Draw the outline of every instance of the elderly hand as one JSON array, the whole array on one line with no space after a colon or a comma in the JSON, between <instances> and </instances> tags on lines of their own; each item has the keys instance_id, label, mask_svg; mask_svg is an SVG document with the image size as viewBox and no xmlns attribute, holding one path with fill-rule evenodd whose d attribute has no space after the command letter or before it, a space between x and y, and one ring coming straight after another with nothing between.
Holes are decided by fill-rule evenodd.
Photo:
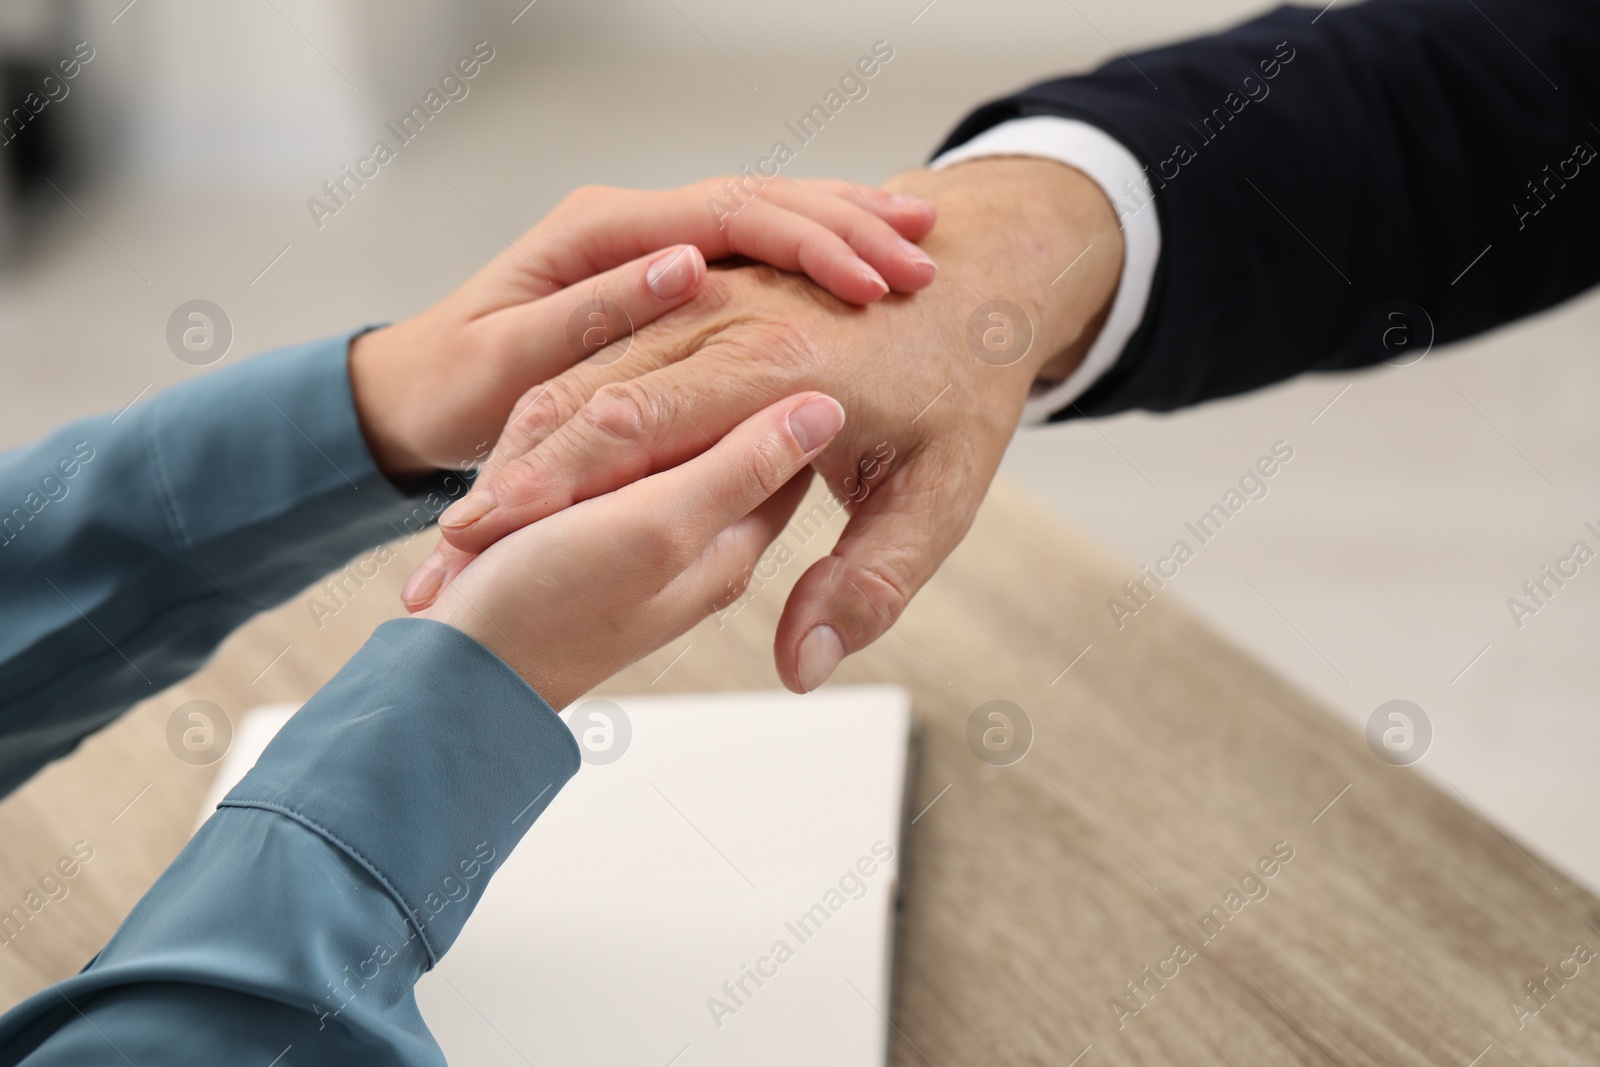
<instances>
[{"instance_id":1,"label":"elderly hand","mask_svg":"<svg viewBox=\"0 0 1600 1067\"><path fill-rule=\"evenodd\" d=\"M925 202L838 182L768 181L734 213L708 206L713 200L727 202L726 179L712 179L678 189L655 193L601 188L580 189L443 301L409 320L358 337L350 347L350 377L359 420L380 469L394 481L480 462L524 392L587 358L611 359L601 347L691 300L705 278L705 260L740 255L806 274L843 301L861 304L924 286L936 276L931 260L906 238L921 239L934 224L933 207Z\"/></svg>"},{"instance_id":2,"label":"elderly hand","mask_svg":"<svg viewBox=\"0 0 1600 1067\"><path fill-rule=\"evenodd\" d=\"M472 557L512 531L700 452L761 405L801 389L818 389L838 398L849 415L849 426L813 464L850 514L832 553L801 576L788 600L774 643L779 675L795 691L813 690L843 659L883 634L967 531L1015 428L1034 379L1064 377L1082 358L1109 309L1121 270L1122 238L1110 203L1088 177L1059 163L999 158L904 176L894 184L935 201L941 226L924 244L941 266L941 281L913 297L893 297L864 308L851 307L804 282L761 267L715 272L697 299L638 335L625 357L611 366L581 366L554 379L519 409L473 491L440 519L446 541L407 583L407 605L420 607Z\"/></svg>"}]
</instances>

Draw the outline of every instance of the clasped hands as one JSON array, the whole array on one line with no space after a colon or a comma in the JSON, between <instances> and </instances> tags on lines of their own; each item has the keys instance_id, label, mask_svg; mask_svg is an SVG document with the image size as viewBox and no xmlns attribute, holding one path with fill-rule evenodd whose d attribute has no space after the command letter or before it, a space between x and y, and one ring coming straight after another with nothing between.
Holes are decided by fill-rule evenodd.
<instances>
[{"instance_id":1,"label":"clasped hands","mask_svg":"<svg viewBox=\"0 0 1600 1067\"><path fill-rule=\"evenodd\" d=\"M379 466L396 481L470 461L493 441L472 492L441 515L442 542L405 584L407 610L459 628L490 648L557 709L735 599L762 552L786 525L816 472L850 513L834 550L799 578L774 637L777 672L790 689L807 692L887 630L969 528L1036 381L1061 380L1080 362L1108 312L1121 269L1121 236L1110 203L1084 174L1055 162L1007 157L900 175L885 191L843 182L767 182L730 218L705 206L723 193L720 180L660 193L581 189L437 306L352 343L349 367L358 415ZM1024 310L1027 347L1001 360L973 348L970 319L993 299Z\"/></svg>"}]
</instances>

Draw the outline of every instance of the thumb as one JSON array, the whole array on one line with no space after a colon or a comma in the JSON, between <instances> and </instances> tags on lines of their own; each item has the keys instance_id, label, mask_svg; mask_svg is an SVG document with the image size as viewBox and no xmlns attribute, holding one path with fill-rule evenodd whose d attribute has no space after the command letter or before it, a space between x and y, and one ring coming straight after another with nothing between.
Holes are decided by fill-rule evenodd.
<instances>
[{"instance_id":1,"label":"thumb","mask_svg":"<svg viewBox=\"0 0 1600 1067\"><path fill-rule=\"evenodd\" d=\"M414 614L431 606L439 594L476 556L440 540L431 553L410 575L402 588L401 601L407 611Z\"/></svg>"},{"instance_id":2,"label":"thumb","mask_svg":"<svg viewBox=\"0 0 1600 1067\"><path fill-rule=\"evenodd\" d=\"M918 591L965 536L979 504L960 488L960 478L925 455L880 484L857 506L830 555L816 562L801 576L790 593L775 636L776 667L785 686L797 693L812 691L826 681L845 656L862 650L889 630Z\"/></svg>"},{"instance_id":3,"label":"thumb","mask_svg":"<svg viewBox=\"0 0 1600 1067\"><path fill-rule=\"evenodd\" d=\"M699 551L728 527L749 514L786 485L832 441L844 424L845 412L836 400L818 392L806 392L778 401L743 421L703 454L619 491L635 492L646 498L646 506L677 517L676 526Z\"/></svg>"}]
</instances>

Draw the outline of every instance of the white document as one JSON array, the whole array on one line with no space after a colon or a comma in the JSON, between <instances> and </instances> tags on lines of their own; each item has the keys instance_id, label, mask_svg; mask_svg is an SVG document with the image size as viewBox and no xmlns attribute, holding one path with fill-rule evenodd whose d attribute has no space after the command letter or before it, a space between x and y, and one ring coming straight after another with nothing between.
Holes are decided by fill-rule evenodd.
<instances>
[{"instance_id":1,"label":"white document","mask_svg":"<svg viewBox=\"0 0 1600 1067\"><path fill-rule=\"evenodd\" d=\"M799 697L781 691L583 701L563 714L585 749L585 763L500 868L452 951L417 987L421 1010L452 1064L523 1067L529 1062L688 1067L723 1065L881 1067L888 1059L896 908L912 720L907 693L896 687L838 687ZM204 814L252 763L291 709L279 706L250 712L241 723Z\"/></svg>"}]
</instances>

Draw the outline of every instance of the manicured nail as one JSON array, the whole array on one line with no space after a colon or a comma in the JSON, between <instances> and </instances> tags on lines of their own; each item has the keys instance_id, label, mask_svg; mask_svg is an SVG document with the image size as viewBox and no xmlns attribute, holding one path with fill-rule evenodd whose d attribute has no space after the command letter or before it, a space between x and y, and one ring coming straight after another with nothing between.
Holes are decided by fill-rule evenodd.
<instances>
[{"instance_id":1,"label":"manicured nail","mask_svg":"<svg viewBox=\"0 0 1600 1067\"><path fill-rule=\"evenodd\" d=\"M651 263L647 269L646 280L648 288L655 297L662 300L676 299L688 293L700 280L702 269L701 258L694 246L684 245L670 250Z\"/></svg>"},{"instance_id":2,"label":"manicured nail","mask_svg":"<svg viewBox=\"0 0 1600 1067\"><path fill-rule=\"evenodd\" d=\"M904 238L898 238L900 250L912 264L936 269L934 262L925 251L915 244Z\"/></svg>"},{"instance_id":3,"label":"manicured nail","mask_svg":"<svg viewBox=\"0 0 1600 1067\"><path fill-rule=\"evenodd\" d=\"M788 425L804 452L808 453L823 446L837 434L844 424L845 414L840 404L831 397L819 396L807 401L792 411L788 417Z\"/></svg>"},{"instance_id":4,"label":"manicured nail","mask_svg":"<svg viewBox=\"0 0 1600 1067\"><path fill-rule=\"evenodd\" d=\"M419 566L407 580L401 593L401 601L408 609L415 605L420 606L432 601L439 591L446 569L444 561L437 555L432 555Z\"/></svg>"},{"instance_id":5,"label":"manicured nail","mask_svg":"<svg viewBox=\"0 0 1600 1067\"><path fill-rule=\"evenodd\" d=\"M877 271L864 262L858 264L857 272L867 283L880 289L879 295L885 295L890 291L890 287Z\"/></svg>"},{"instance_id":6,"label":"manicured nail","mask_svg":"<svg viewBox=\"0 0 1600 1067\"><path fill-rule=\"evenodd\" d=\"M798 675L802 689L807 692L814 690L829 678L844 657L845 651L841 638L831 626L824 624L812 628L801 642L798 651Z\"/></svg>"},{"instance_id":7,"label":"manicured nail","mask_svg":"<svg viewBox=\"0 0 1600 1067\"><path fill-rule=\"evenodd\" d=\"M439 525L447 529L456 530L473 525L496 506L496 500L488 490L475 490L449 508L440 516Z\"/></svg>"}]
</instances>

